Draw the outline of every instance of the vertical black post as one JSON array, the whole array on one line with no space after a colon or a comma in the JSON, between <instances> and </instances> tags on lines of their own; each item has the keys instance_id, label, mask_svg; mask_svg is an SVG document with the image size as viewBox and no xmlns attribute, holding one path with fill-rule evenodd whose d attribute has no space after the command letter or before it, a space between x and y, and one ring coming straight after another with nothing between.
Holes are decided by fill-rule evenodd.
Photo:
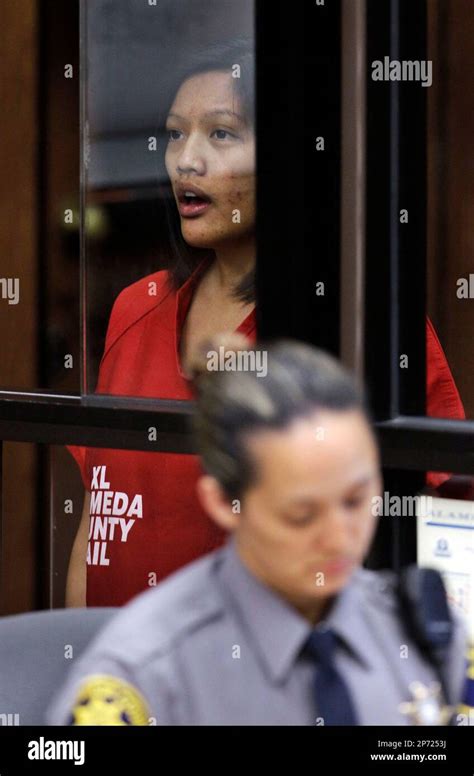
<instances>
[{"instance_id":1,"label":"vertical black post","mask_svg":"<svg viewBox=\"0 0 474 776\"><path fill-rule=\"evenodd\" d=\"M366 377L375 418L382 420L406 414L424 415L426 400L426 158L426 89L419 80L374 80L374 62L390 63L421 62L426 60L426 1L391 0L383 3L367 0L367 134ZM416 559L416 521L414 517L385 517L381 520L370 564L398 567ZM384 486L391 496L414 494L424 486L423 474L386 470Z\"/></svg>"},{"instance_id":2,"label":"vertical black post","mask_svg":"<svg viewBox=\"0 0 474 776\"><path fill-rule=\"evenodd\" d=\"M259 333L262 338L289 336L309 342L339 354L340 259L341 67L341 0L326 0L323 6L313 0L297 3L277 2L273 3L257 0L257 198L258 256L257 280Z\"/></svg>"}]
</instances>

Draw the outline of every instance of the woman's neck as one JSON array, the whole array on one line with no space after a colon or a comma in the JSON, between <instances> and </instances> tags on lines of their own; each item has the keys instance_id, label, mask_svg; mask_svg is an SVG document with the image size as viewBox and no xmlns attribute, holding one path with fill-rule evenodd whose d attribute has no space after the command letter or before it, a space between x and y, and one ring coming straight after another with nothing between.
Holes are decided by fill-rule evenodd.
<instances>
[{"instance_id":1,"label":"woman's neck","mask_svg":"<svg viewBox=\"0 0 474 776\"><path fill-rule=\"evenodd\" d=\"M253 236L245 241L242 240L229 246L225 245L215 249L215 260L210 270L213 281L223 293L231 293L243 278L255 267L256 255L255 239Z\"/></svg>"}]
</instances>

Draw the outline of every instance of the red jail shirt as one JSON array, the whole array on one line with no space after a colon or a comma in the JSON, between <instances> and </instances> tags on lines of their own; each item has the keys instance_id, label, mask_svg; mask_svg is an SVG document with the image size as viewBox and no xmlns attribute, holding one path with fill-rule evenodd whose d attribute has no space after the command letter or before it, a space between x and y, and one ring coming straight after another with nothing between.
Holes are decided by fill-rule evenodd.
<instances>
[{"instance_id":1,"label":"red jail shirt","mask_svg":"<svg viewBox=\"0 0 474 776\"><path fill-rule=\"evenodd\" d=\"M91 448L68 446L79 466L85 488L91 492L91 511L87 560L87 606L119 606L189 562L221 545L226 537L202 510L195 494L195 485L201 471L197 457L190 455ZM100 364L97 393L184 400L193 399L191 385L179 368L179 338L195 287L206 265L203 261L177 293L168 287L166 271L157 272L124 289L116 299L110 318L103 357ZM464 417L462 405L443 352L430 321L427 325L428 368L428 413L444 417ZM255 311L252 311L237 329L253 343L256 337ZM448 476L435 474L432 485Z\"/></svg>"},{"instance_id":2,"label":"red jail shirt","mask_svg":"<svg viewBox=\"0 0 474 776\"><path fill-rule=\"evenodd\" d=\"M192 455L78 447L70 446L70 450L79 465L85 488L91 492L91 512L87 561L87 606L119 606L189 562L221 545L226 536L202 510L195 494L195 484L201 472L198 458ZM103 357L100 364L96 393L183 400L193 399L191 383L183 376L179 361L179 338L196 284L206 265L203 261L177 293L168 288L166 271L157 272L124 289L116 299L110 318ZM255 310L236 329L253 343L256 336Z\"/></svg>"}]
</instances>

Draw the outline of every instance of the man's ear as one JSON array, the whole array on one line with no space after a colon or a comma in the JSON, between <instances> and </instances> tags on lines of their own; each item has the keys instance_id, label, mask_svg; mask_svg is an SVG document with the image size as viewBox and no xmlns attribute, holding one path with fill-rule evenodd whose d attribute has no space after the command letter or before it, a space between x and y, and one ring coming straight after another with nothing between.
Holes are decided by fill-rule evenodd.
<instances>
[{"instance_id":1,"label":"man's ear","mask_svg":"<svg viewBox=\"0 0 474 776\"><path fill-rule=\"evenodd\" d=\"M196 485L198 497L203 508L212 519L218 525L226 531L230 532L234 531L238 523L239 515L234 513L232 509L232 503L216 479L209 475L203 475L198 480Z\"/></svg>"}]
</instances>

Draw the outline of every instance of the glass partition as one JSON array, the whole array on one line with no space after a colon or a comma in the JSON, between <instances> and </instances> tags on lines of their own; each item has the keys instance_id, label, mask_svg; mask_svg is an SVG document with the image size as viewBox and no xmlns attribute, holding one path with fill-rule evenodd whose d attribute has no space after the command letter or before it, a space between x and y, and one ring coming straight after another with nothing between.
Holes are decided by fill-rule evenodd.
<instances>
[{"instance_id":1,"label":"glass partition","mask_svg":"<svg viewBox=\"0 0 474 776\"><path fill-rule=\"evenodd\" d=\"M82 255L85 354L83 392L189 400L185 361L202 336L220 329L251 333L253 300L251 275L255 262L255 229L254 0L161 0L157 3L138 0L84 0L82 4L83 190L84 217Z\"/></svg>"},{"instance_id":2,"label":"glass partition","mask_svg":"<svg viewBox=\"0 0 474 776\"><path fill-rule=\"evenodd\" d=\"M79 98L79 0L62 3L26 1L22 5L7 3L2 5L2 29L4 36L0 61L2 80L2 109L0 119L2 186L0 217L0 330L1 337L0 391L51 392L62 394L80 394L80 333L79 250L80 219L79 204L79 153L80 143Z\"/></svg>"}]
</instances>

